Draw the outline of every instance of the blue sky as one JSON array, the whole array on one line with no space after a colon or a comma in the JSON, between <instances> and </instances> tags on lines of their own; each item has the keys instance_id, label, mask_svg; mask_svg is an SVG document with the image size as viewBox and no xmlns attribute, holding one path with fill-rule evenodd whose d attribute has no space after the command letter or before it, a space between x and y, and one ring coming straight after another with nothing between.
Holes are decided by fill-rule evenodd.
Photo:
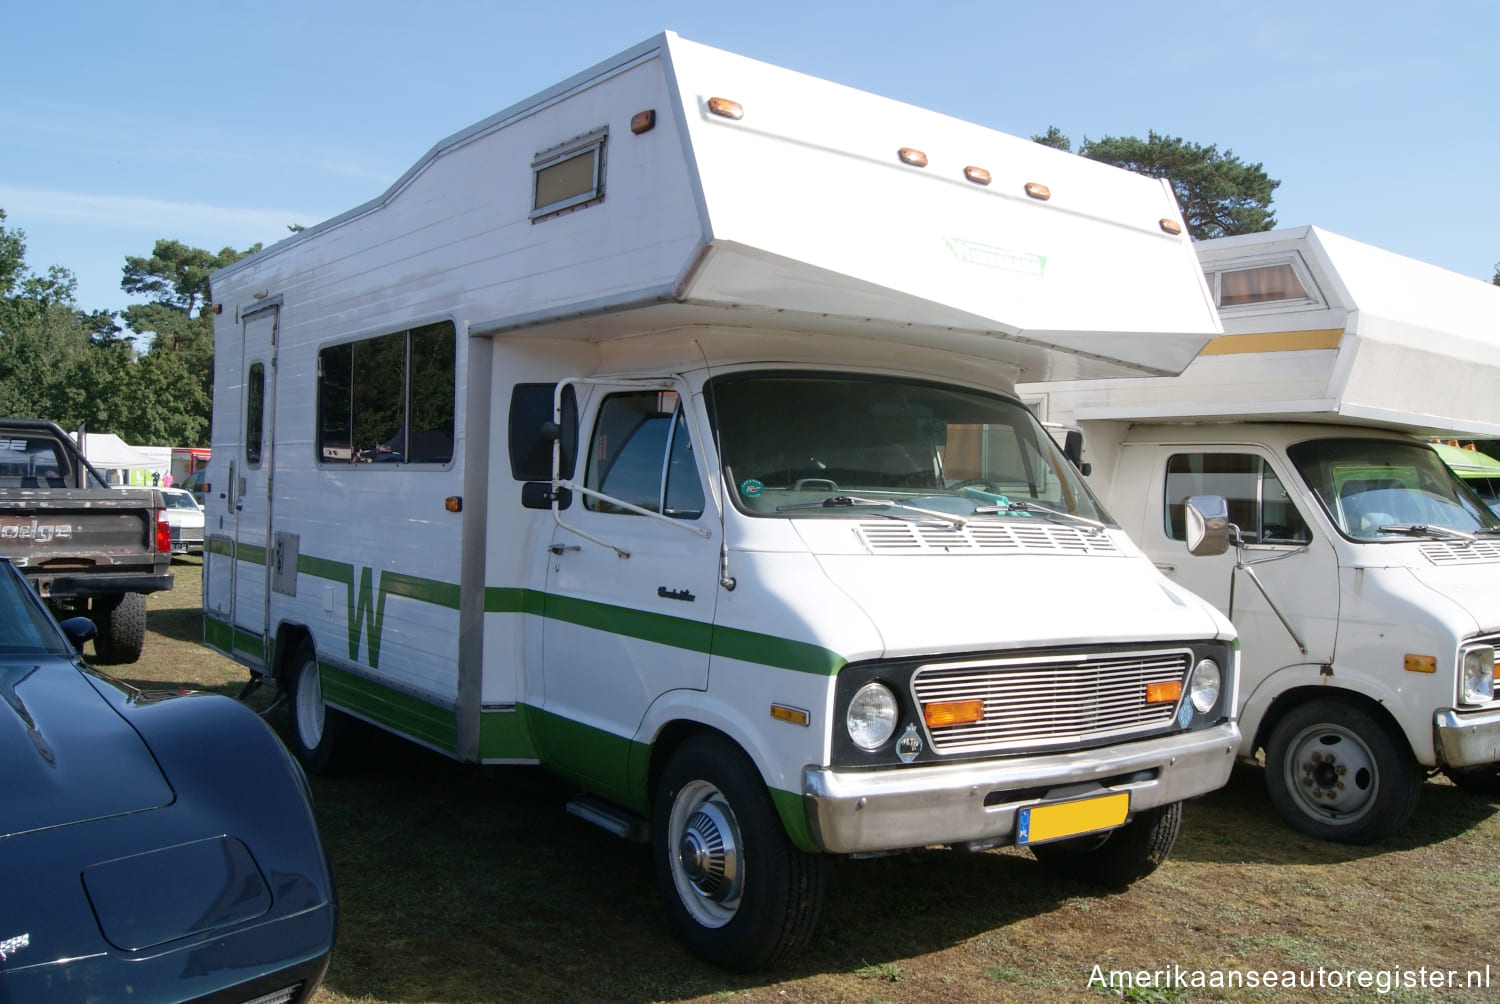
<instances>
[{"instance_id":1,"label":"blue sky","mask_svg":"<svg viewBox=\"0 0 1500 1004\"><path fill-rule=\"evenodd\" d=\"M31 269L62 265L77 274L79 307L120 308L133 300L118 288L125 256L147 254L163 236L208 249L276 242L293 222L310 226L378 195L439 140L662 30L1023 136L1055 126L1074 139L1161 133L1230 151L1280 180L1273 204L1279 227L1310 224L1487 281L1500 251L1500 2L1463 0L1424 5L1386 0L1143 0L914 0L711 2L585 0L561 3L455 0L127 2L13 3L0 20L0 206L26 235Z\"/></svg>"}]
</instances>

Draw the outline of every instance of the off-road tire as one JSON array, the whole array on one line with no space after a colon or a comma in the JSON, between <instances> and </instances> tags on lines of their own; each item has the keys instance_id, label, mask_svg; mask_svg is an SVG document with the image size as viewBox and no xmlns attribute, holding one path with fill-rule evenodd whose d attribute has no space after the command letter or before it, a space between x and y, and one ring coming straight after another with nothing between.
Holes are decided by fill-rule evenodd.
<instances>
[{"instance_id":1,"label":"off-road tire","mask_svg":"<svg viewBox=\"0 0 1500 1004\"><path fill-rule=\"evenodd\" d=\"M95 662L106 665L135 663L141 655L145 641L147 613L145 595L140 593L119 594L95 596L90 601L89 616L96 626L97 633L94 639Z\"/></svg>"},{"instance_id":2,"label":"off-road tire","mask_svg":"<svg viewBox=\"0 0 1500 1004\"><path fill-rule=\"evenodd\" d=\"M1029 847L1033 855L1050 872L1106 888L1122 888L1151 874L1168 858L1179 834L1182 820L1182 804L1178 802L1141 811L1127 824L1103 834L1075 838Z\"/></svg>"},{"instance_id":3,"label":"off-road tire","mask_svg":"<svg viewBox=\"0 0 1500 1004\"><path fill-rule=\"evenodd\" d=\"M720 736L702 734L685 742L670 758L656 787L652 824L653 851L658 885L677 933L693 952L710 962L733 971L755 971L775 966L805 947L818 920L824 893L825 857L797 849L789 839L757 768L739 748Z\"/></svg>"}]
</instances>

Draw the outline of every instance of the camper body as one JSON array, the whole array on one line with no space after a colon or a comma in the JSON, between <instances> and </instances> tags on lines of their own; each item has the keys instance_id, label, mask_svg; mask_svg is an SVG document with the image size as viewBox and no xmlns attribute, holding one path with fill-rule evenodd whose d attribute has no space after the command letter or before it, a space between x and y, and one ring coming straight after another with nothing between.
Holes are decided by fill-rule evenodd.
<instances>
[{"instance_id":1,"label":"camper body","mask_svg":"<svg viewBox=\"0 0 1500 1004\"><path fill-rule=\"evenodd\" d=\"M1233 619L1242 641L1241 756L1264 752L1269 793L1288 820L1313 835L1350 842L1372 841L1402 825L1412 814L1425 772L1442 767L1460 783L1493 786L1500 753L1500 704L1494 693L1494 652L1500 641L1500 521L1447 468L1422 436L1492 435L1500 426L1500 289L1310 227L1201 242L1198 250L1226 332L1179 376L1159 381L1118 380L1021 388L1048 420L1082 430L1091 485L1112 513L1172 580L1204 596ZM1224 495L1244 545L1237 553L1197 556L1182 553L1184 498L1206 492Z\"/></svg>"},{"instance_id":2,"label":"camper body","mask_svg":"<svg viewBox=\"0 0 1500 1004\"><path fill-rule=\"evenodd\" d=\"M1227 619L1161 575L1099 510L1087 488L1014 394L1014 378L1176 372L1219 329L1166 185L954 120L683 41L667 33L441 143L382 197L214 274L217 358L204 597L206 642L291 693L294 748L313 769L348 766L359 728L375 725L469 763L541 765L580 786L572 811L623 834L651 833L660 884L680 933L699 954L731 967L763 966L800 947L816 921L825 855L1025 843L1052 867L1114 883L1147 875L1171 850L1183 800L1220 787L1232 766L1237 652Z\"/></svg>"}]
</instances>

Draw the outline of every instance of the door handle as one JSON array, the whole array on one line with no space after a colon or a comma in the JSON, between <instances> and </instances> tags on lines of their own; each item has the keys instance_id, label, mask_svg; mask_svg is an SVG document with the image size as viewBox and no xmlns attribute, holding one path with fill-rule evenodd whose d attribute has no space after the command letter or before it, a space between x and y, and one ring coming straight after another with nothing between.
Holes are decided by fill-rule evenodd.
<instances>
[{"instance_id":1,"label":"door handle","mask_svg":"<svg viewBox=\"0 0 1500 1004\"><path fill-rule=\"evenodd\" d=\"M1162 562L1154 562L1155 566L1161 571L1167 573L1171 573L1176 571L1176 567L1174 564Z\"/></svg>"},{"instance_id":2,"label":"door handle","mask_svg":"<svg viewBox=\"0 0 1500 1004\"><path fill-rule=\"evenodd\" d=\"M548 551L555 555L560 555L568 551L577 551L581 550L580 545L564 545L555 543L548 546Z\"/></svg>"}]
</instances>

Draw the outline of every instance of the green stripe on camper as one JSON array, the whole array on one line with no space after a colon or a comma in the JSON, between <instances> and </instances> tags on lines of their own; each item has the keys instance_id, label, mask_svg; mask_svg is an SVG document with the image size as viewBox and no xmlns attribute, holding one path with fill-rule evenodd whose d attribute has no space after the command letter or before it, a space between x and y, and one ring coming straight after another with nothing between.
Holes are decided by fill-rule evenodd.
<instances>
[{"instance_id":1,"label":"green stripe on camper","mask_svg":"<svg viewBox=\"0 0 1500 1004\"><path fill-rule=\"evenodd\" d=\"M456 716L453 710L432 704L321 661L319 665L323 699L330 705L341 708L452 755L457 751Z\"/></svg>"},{"instance_id":2,"label":"green stripe on camper","mask_svg":"<svg viewBox=\"0 0 1500 1004\"><path fill-rule=\"evenodd\" d=\"M838 653L810 643L683 618L518 588L491 588L486 590L485 613L516 613L537 615L682 649L789 670L827 676L836 674L846 662Z\"/></svg>"}]
</instances>

